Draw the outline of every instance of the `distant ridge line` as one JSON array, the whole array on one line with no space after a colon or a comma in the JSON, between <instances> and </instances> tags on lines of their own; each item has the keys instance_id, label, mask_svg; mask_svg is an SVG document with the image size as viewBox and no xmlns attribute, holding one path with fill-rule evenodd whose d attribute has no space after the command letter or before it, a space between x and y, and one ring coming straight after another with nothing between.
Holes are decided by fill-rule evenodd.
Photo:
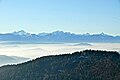
<instances>
[{"instance_id":1,"label":"distant ridge line","mask_svg":"<svg viewBox=\"0 0 120 80\"><path fill-rule=\"evenodd\" d=\"M23 30L19 30L21 31L15 31L12 33L10 33L0 34L0 41L24 41L39 42L41 43L46 42L50 43L49 42L55 43L58 42L56 43L63 42L113 42L117 43L115 42L120 42L120 36L114 36L103 33L103 32L99 34L88 34L90 33L82 34L77 34L68 32L60 31L55 31L51 33L47 33L43 32L44 33L34 34L28 33Z\"/></svg>"}]
</instances>

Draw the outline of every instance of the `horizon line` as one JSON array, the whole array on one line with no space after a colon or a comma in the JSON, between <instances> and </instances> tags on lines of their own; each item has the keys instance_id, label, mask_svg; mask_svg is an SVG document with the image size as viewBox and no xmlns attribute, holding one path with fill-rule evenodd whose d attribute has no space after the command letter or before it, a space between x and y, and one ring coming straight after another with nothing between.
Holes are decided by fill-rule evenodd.
<instances>
[{"instance_id":1,"label":"horizon line","mask_svg":"<svg viewBox=\"0 0 120 80\"><path fill-rule=\"evenodd\" d=\"M55 32L61 32L74 34L83 35L87 34L90 35L100 34L107 35L116 36L120 36L120 35L110 34L104 32L92 33L87 32L83 33L84 32L80 33L77 33L69 31L57 30L56 30L49 32L42 31L40 32L30 32L26 30L20 29L22 30L17 30L9 32L0 32L0 34L5 34L17 32L24 32L32 34L37 34L35 35L42 33L49 33L47 34Z\"/></svg>"}]
</instances>

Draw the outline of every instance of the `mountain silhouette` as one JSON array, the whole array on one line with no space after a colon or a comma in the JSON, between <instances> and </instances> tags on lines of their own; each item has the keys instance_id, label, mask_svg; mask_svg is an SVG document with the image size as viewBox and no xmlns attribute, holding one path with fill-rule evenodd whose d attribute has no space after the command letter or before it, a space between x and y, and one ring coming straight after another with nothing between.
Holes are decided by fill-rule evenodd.
<instances>
[{"instance_id":1,"label":"mountain silhouette","mask_svg":"<svg viewBox=\"0 0 120 80\"><path fill-rule=\"evenodd\" d=\"M67 32L60 31L56 31L51 33L47 33L43 32L45 33L34 34L28 33L23 30L19 31L15 31L12 33L0 34L0 41L22 41L29 42L33 43L31 42L42 43L54 43L58 42L56 43L67 42L120 42L120 36L116 36L108 35L103 33L97 34L92 34L92 35L88 33L84 34L78 34Z\"/></svg>"},{"instance_id":2,"label":"mountain silhouette","mask_svg":"<svg viewBox=\"0 0 120 80\"><path fill-rule=\"evenodd\" d=\"M3 65L12 64L16 64L22 62L24 62L30 59L28 58L21 57L13 56L0 55L0 66Z\"/></svg>"},{"instance_id":3,"label":"mountain silhouette","mask_svg":"<svg viewBox=\"0 0 120 80\"><path fill-rule=\"evenodd\" d=\"M0 80L120 80L120 54L117 52L98 51L90 50L84 50L86 51L76 52L75 52L71 54L56 55L52 56L47 56L39 58L36 59L31 61L16 65L8 65L0 67Z\"/></svg>"}]
</instances>

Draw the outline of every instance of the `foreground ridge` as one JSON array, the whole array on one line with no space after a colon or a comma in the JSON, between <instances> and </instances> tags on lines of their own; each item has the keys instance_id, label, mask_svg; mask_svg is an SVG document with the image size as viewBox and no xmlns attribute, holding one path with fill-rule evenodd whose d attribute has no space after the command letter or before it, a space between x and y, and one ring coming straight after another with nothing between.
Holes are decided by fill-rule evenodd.
<instances>
[{"instance_id":1,"label":"foreground ridge","mask_svg":"<svg viewBox=\"0 0 120 80\"><path fill-rule=\"evenodd\" d=\"M0 80L120 80L120 55L118 52L106 51L84 50L86 51L76 52L75 52L71 54L56 55L52 56L47 56L35 59L28 62L16 65L9 65L1 67L0 68Z\"/></svg>"}]
</instances>

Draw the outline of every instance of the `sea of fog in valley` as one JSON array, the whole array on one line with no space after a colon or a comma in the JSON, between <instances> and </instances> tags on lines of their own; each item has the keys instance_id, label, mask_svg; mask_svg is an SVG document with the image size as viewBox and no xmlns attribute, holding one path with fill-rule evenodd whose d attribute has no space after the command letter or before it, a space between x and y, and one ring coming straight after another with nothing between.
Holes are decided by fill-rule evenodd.
<instances>
[{"instance_id":1,"label":"sea of fog in valley","mask_svg":"<svg viewBox=\"0 0 120 80\"><path fill-rule=\"evenodd\" d=\"M32 58L30 59L43 56L52 55L60 54L71 53L75 51L79 51L88 49L101 50L116 51L120 51L120 43L52 43L54 44L50 43L40 44L40 43L38 44L34 44L30 43L32 44L28 43L30 44L14 43L13 44L5 42L1 42L0 45L0 55L16 56L24 57L28 58Z\"/></svg>"},{"instance_id":2,"label":"sea of fog in valley","mask_svg":"<svg viewBox=\"0 0 120 80\"><path fill-rule=\"evenodd\" d=\"M13 56L22 57L32 59L36 59L34 58L50 55L55 55L62 54L71 53L76 51L80 51L88 49L99 50L115 51L116 51L120 52L120 43L46 43L42 44L44 43L40 44L40 43L37 44L33 43L35 44L29 43L19 43L13 42L15 43L11 42L13 43L9 42L0 42L0 55Z\"/></svg>"}]
</instances>

